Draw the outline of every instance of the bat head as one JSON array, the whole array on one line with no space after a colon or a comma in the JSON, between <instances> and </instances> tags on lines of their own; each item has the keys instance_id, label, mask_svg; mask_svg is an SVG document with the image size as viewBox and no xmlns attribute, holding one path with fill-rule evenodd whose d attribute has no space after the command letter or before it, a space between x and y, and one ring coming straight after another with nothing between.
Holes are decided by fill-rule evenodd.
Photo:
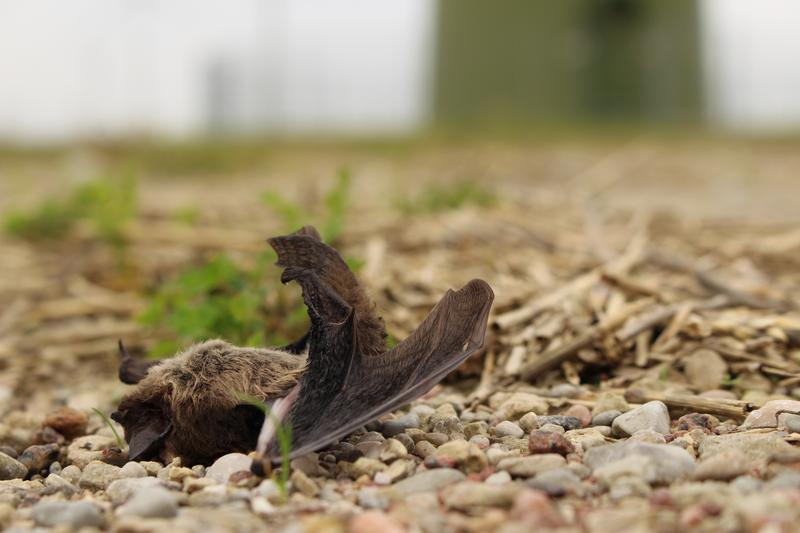
<instances>
[{"instance_id":1,"label":"bat head","mask_svg":"<svg viewBox=\"0 0 800 533\"><path fill-rule=\"evenodd\" d=\"M124 353L120 371L121 380L137 386L120 403L112 418L123 426L131 460L159 459L167 463L178 455L185 464L208 464L221 455L236 451L248 452L254 449L265 416L261 410L243 400L241 396L249 396L268 404L293 387L305 363L305 358L277 350L239 348L222 341L216 340L195 345L167 360L148 365L144 372L133 375L129 370L135 366Z\"/></svg>"}]
</instances>

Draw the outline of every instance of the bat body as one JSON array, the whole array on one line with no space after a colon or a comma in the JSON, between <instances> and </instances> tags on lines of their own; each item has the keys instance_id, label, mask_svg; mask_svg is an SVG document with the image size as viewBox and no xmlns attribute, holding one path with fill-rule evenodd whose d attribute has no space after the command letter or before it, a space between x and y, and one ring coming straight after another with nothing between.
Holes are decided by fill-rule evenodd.
<instances>
[{"instance_id":1,"label":"bat body","mask_svg":"<svg viewBox=\"0 0 800 533\"><path fill-rule=\"evenodd\" d=\"M292 426L292 457L317 450L343 437L368 422L421 396L483 345L493 294L487 283L475 279L458 291L449 291L414 332L395 347L387 351L383 323L356 278L336 251L322 242L315 229L308 226L293 234L268 240L279 256L277 265L285 268L281 280L300 284L311 323L308 333L291 345L280 348L240 348L218 340L200 343L163 362L145 362L123 354L119 378L138 387L125 397L112 417L123 425L132 460L180 456L185 464L208 463L225 453L257 449L266 463L279 457L277 437L279 423ZM265 418L260 410L242 401L241 394L260 399L271 407L271 416Z\"/></svg>"}]
</instances>

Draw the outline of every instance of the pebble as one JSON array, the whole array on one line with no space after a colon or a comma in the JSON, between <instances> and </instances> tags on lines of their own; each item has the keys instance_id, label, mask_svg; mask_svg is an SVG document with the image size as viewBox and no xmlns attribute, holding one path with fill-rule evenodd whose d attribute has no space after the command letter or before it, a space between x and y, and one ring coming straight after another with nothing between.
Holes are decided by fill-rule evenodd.
<instances>
[{"instance_id":1,"label":"pebble","mask_svg":"<svg viewBox=\"0 0 800 533\"><path fill-rule=\"evenodd\" d=\"M479 435L485 436L488 435L488 424L484 421L479 421L466 424L463 428L464 433L468 440L474 436Z\"/></svg>"},{"instance_id":2,"label":"pebble","mask_svg":"<svg viewBox=\"0 0 800 533\"><path fill-rule=\"evenodd\" d=\"M374 459L378 459L383 449L383 442L379 442L374 440L369 440L364 442L360 442L356 444L356 448L360 451L362 456L367 458Z\"/></svg>"},{"instance_id":3,"label":"pebble","mask_svg":"<svg viewBox=\"0 0 800 533\"><path fill-rule=\"evenodd\" d=\"M385 493L375 487L364 487L357 493L357 502L360 507L367 509L387 509L391 503L389 496Z\"/></svg>"},{"instance_id":4,"label":"pebble","mask_svg":"<svg viewBox=\"0 0 800 533\"><path fill-rule=\"evenodd\" d=\"M371 478L378 472L386 469L387 465L380 461L375 459L370 459L362 456L353 463L343 462L339 464L355 479L363 475L365 475ZM348 464L350 466L343 466Z\"/></svg>"},{"instance_id":5,"label":"pebble","mask_svg":"<svg viewBox=\"0 0 800 533\"><path fill-rule=\"evenodd\" d=\"M563 426L550 423L540 425L539 430L541 431L555 433L564 434L566 430Z\"/></svg>"},{"instance_id":6,"label":"pebble","mask_svg":"<svg viewBox=\"0 0 800 533\"><path fill-rule=\"evenodd\" d=\"M507 483L512 481L511 475L506 471L500 471L492 474L485 479L485 483L492 484L502 484Z\"/></svg>"},{"instance_id":7,"label":"pebble","mask_svg":"<svg viewBox=\"0 0 800 533\"><path fill-rule=\"evenodd\" d=\"M117 446L115 439L100 435L88 435L74 439L67 449L67 461L81 469L85 468L91 461L101 461L105 459L107 455L104 451Z\"/></svg>"},{"instance_id":8,"label":"pebble","mask_svg":"<svg viewBox=\"0 0 800 533\"><path fill-rule=\"evenodd\" d=\"M111 483L119 478L120 467L104 463L100 461L92 461L84 468L81 476L78 482L79 487L92 490L106 489Z\"/></svg>"},{"instance_id":9,"label":"pebble","mask_svg":"<svg viewBox=\"0 0 800 533\"><path fill-rule=\"evenodd\" d=\"M521 428L521 427L513 422L507 420L501 422L496 425L493 429L494 434L499 437L511 436L516 438L520 438L524 436L525 432Z\"/></svg>"},{"instance_id":10,"label":"pebble","mask_svg":"<svg viewBox=\"0 0 800 533\"><path fill-rule=\"evenodd\" d=\"M404 529L399 523L385 514L379 511L367 511L353 517L350 521L348 527L350 533L373 533L377 532L386 533L403 533Z\"/></svg>"},{"instance_id":11,"label":"pebble","mask_svg":"<svg viewBox=\"0 0 800 533\"><path fill-rule=\"evenodd\" d=\"M178 483L182 483L185 479L190 478L196 477L195 473L192 469L185 467L172 467L169 472L169 476L168 477L169 481L173 481ZM243 471L248 473L250 471Z\"/></svg>"},{"instance_id":12,"label":"pebble","mask_svg":"<svg viewBox=\"0 0 800 533\"><path fill-rule=\"evenodd\" d=\"M785 425L785 418L793 413L800 413L800 401L794 400L773 400L766 403L760 408L751 412L741 426L741 429L766 428L773 428ZM778 414L779 411L787 411L790 413L784 413Z\"/></svg>"},{"instance_id":13,"label":"pebble","mask_svg":"<svg viewBox=\"0 0 800 533\"><path fill-rule=\"evenodd\" d=\"M748 475L743 475L735 479L730 483L730 487L744 494L750 494L762 491L764 483L762 480Z\"/></svg>"},{"instance_id":14,"label":"pebble","mask_svg":"<svg viewBox=\"0 0 800 533\"><path fill-rule=\"evenodd\" d=\"M519 457L520 455L519 450L510 450L501 444L493 444L485 452L488 460L491 465L496 465L503 459Z\"/></svg>"},{"instance_id":15,"label":"pebble","mask_svg":"<svg viewBox=\"0 0 800 533\"><path fill-rule=\"evenodd\" d=\"M800 489L800 472L787 470L779 473L764 485L764 489L768 491L775 490L792 489L796 490Z\"/></svg>"},{"instance_id":16,"label":"pebble","mask_svg":"<svg viewBox=\"0 0 800 533\"><path fill-rule=\"evenodd\" d=\"M667 434L670 430L670 419L667 407L663 402L657 401L651 401L633 409L617 417L612 424L612 428L617 435L628 436L632 435L638 431L644 429L649 429L662 434Z\"/></svg>"},{"instance_id":17,"label":"pebble","mask_svg":"<svg viewBox=\"0 0 800 533\"><path fill-rule=\"evenodd\" d=\"M435 454L436 452L436 447L432 444L426 440L422 440L415 443L414 454L420 458L424 459Z\"/></svg>"},{"instance_id":18,"label":"pebble","mask_svg":"<svg viewBox=\"0 0 800 533\"><path fill-rule=\"evenodd\" d=\"M573 416L555 415L553 416L539 416L538 420L540 427L546 425L551 424L562 427L564 431L579 429L582 427L581 422L579 419Z\"/></svg>"},{"instance_id":19,"label":"pebble","mask_svg":"<svg viewBox=\"0 0 800 533\"><path fill-rule=\"evenodd\" d=\"M683 370L688 382L692 385L699 391L703 391L717 389L724 379L728 371L728 366L724 359L715 351L707 349L700 349L695 351L683 360L684 368Z\"/></svg>"},{"instance_id":20,"label":"pebble","mask_svg":"<svg viewBox=\"0 0 800 533\"><path fill-rule=\"evenodd\" d=\"M591 425L594 426L611 426L616 418L622 414L622 412L614 409L615 410L609 410L598 413L592 418Z\"/></svg>"},{"instance_id":21,"label":"pebble","mask_svg":"<svg viewBox=\"0 0 800 533\"><path fill-rule=\"evenodd\" d=\"M622 396L608 392L604 392L599 394L592 409L593 417L601 413L609 411L614 411L625 412L629 410L629 406L626 400Z\"/></svg>"},{"instance_id":22,"label":"pebble","mask_svg":"<svg viewBox=\"0 0 800 533\"><path fill-rule=\"evenodd\" d=\"M705 481L709 480L718 481L728 481L746 473L754 466L741 451L734 449L728 449L709 457L698 464L693 474L693 478L700 481Z\"/></svg>"},{"instance_id":23,"label":"pebble","mask_svg":"<svg viewBox=\"0 0 800 533\"><path fill-rule=\"evenodd\" d=\"M88 424L88 416L83 412L67 407L62 407L57 410L48 414L42 422L42 428L50 427L68 439L73 439L80 436L85 435Z\"/></svg>"},{"instance_id":24,"label":"pebble","mask_svg":"<svg viewBox=\"0 0 800 533\"><path fill-rule=\"evenodd\" d=\"M32 507L31 516L37 526L46 527L66 526L75 529L86 527L104 528L105 524L105 518L101 510L96 506L86 501L67 502L47 501L41 501Z\"/></svg>"},{"instance_id":25,"label":"pebble","mask_svg":"<svg viewBox=\"0 0 800 533\"><path fill-rule=\"evenodd\" d=\"M118 473L119 478L132 478L147 477L148 473L146 469L137 462L129 462L123 465Z\"/></svg>"},{"instance_id":26,"label":"pebble","mask_svg":"<svg viewBox=\"0 0 800 533\"><path fill-rule=\"evenodd\" d=\"M176 516L178 512L178 506L175 500L169 491L160 487L153 487L147 489L139 490L124 504L117 509L116 514L119 516L131 516L143 518L171 518Z\"/></svg>"},{"instance_id":27,"label":"pebble","mask_svg":"<svg viewBox=\"0 0 800 533\"><path fill-rule=\"evenodd\" d=\"M290 480L293 488L299 491L308 498L313 498L318 494L320 490L318 485L310 478L306 474L299 470L297 470L292 473Z\"/></svg>"},{"instance_id":28,"label":"pebble","mask_svg":"<svg viewBox=\"0 0 800 533\"><path fill-rule=\"evenodd\" d=\"M507 396L499 405L492 417L497 420L517 420L524 415L530 412L539 413L547 413L549 406L546 400L534 394L521 392L516 392ZM490 406L493 405L493 398L499 398L503 392L490 397Z\"/></svg>"},{"instance_id":29,"label":"pebble","mask_svg":"<svg viewBox=\"0 0 800 533\"><path fill-rule=\"evenodd\" d=\"M726 435L714 435L708 436L700 443L698 450L700 458L705 459L727 450L738 450L750 461L763 465L772 460L778 459L800 461L800 451L787 442L777 433L755 434L738 434L734 433Z\"/></svg>"},{"instance_id":30,"label":"pebble","mask_svg":"<svg viewBox=\"0 0 800 533\"><path fill-rule=\"evenodd\" d=\"M79 491L78 487L68 481L59 475L50 473L46 478L44 482L46 487L52 488L61 491L68 498L70 497Z\"/></svg>"},{"instance_id":31,"label":"pebble","mask_svg":"<svg viewBox=\"0 0 800 533\"><path fill-rule=\"evenodd\" d=\"M374 477L375 483L381 485L388 485L396 481L405 477L414 470L416 464L414 461L401 459L391 463L387 469L376 473Z\"/></svg>"},{"instance_id":32,"label":"pebble","mask_svg":"<svg viewBox=\"0 0 800 533\"><path fill-rule=\"evenodd\" d=\"M510 515L513 519L521 522L525 525L521 530L533 531L557 529L565 526L565 521L546 494L540 491L534 490L526 490L516 495ZM600 531L594 528L590 531Z\"/></svg>"},{"instance_id":33,"label":"pebble","mask_svg":"<svg viewBox=\"0 0 800 533\"><path fill-rule=\"evenodd\" d=\"M488 459L482 449L475 445L463 440L454 440L440 446L436 451L435 457L438 462L447 464L451 463L458 466L462 470L468 473L477 473L484 469L488 464Z\"/></svg>"},{"instance_id":34,"label":"pebble","mask_svg":"<svg viewBox=\"0 0 800 533\"><path fill-rule=\"evenodd\" d=\"M707 434L712 433L720 424L719 420L712 415L697 413L691 413L681 416L677 421L675 427L676 431L691 431L698 429Z\"/></svg>"},{"instance_id":35,"label":"pebble","mask_svg":"<svg viewBox=\"0 0 800 533\"><path fill-rule=\"evenodd\" d=\"M420 419L419 414L412 412L406 414L391 420L384 421L382 425L382 432L385 437L394 437L405 432L406 429L413 428L418 428L420 425Z\"/></svg>"},{"instance_id":36,"label":"pebble","mask_svg":"<svg viewBox=\"0 0 800 533\"><path fill-rule=\"evenodd\" d=\"M0 452L0 480L22 479L26 476L28 469L24 464L4 453Z\"/></svg>"},{"instance_id":37,"label":"pebble","mask_svg":"<svg viewBox=\"0 0 800 533\"><path fill-rule=\"evenodd\" d=\"M575 451L575 447L569 440L559 433L537 430L530 433L528 441L528 451L532 454L549 454L553 453L562 455L566 455Z\"/></svg>"},{"instance_id":38,"label":"pebble","mask_svg":"<svg viewBox=\"0 0 800 533\"><path fill-rule=\"evenodd\" d=\"M591 424L592 418L592 414L588 407L581 405L577 404L572 406L563 413L564 416L577 418L580 421L581 427L587 427Z\"/></svg>"},{"instance_id":39,"label":"pebble","mask_svg":"<svg viewBox=\"0 0 800 533\"><path fill-rule=\"evenodd\" d=\"M787 430L793 433L800 433L800 415L786 414L781 419Z\"/></svg>"},{"instance_id":40,"label":"pebble","mask_svg":"<svg viewBox=\"0 0 800 533\"><path fill-rule=\"evenodd\" d=\"M429 470L419 472L412 476L396 483L387 489L396 494L403 496L425 492L434 492L448 485L461 481L465 479L465 474L458 470L450 468L441 468L437 469Z\"/></svg>"},{"instance_id":41,"label":"pebble","mask_svg":"<svg viewBox=\"0 0 800 533\"><path fill-rule=\"evenodd\" d=\"M60 448L58 444L44 444L42 445L33 445L24 450L22 454L18 457L18 461L26 466L30 475L32 475L48 469L51 463L57 459L60 452Z\"/></svg>"},{"instance_id":42,"label":"pebble","mask_svg":"<svg viewBox=\"0 0 800 533\"><path fill-rule=\"evenodd\" d=\"M439 432L433 432L425 434L425 440L436 446L440 446L448 442L450 438L447 434Z\"/></svg>"},{"instance_id":43,"label":"pebble","mask_svg":"<svg viewBox=\"0 0 800 533\"><path fill-rule=\"evenodd\" d=\"M539 426L538 417L535 412L528 412L519 419L518 422L519 425L526 433Z\"/></svg>"},{"instance_id":44,"label":"pebble","mask_svg":"<svg viewBox=\"0 0 800 533\"><path fill-rule=\"evenodd\" d=\"M0 445L0 453L7 455L12 458L17 459L18 455L18 454L15 448L11 446L3 444L4 445Z\"/></svg>"},{"instance_id":45,"label":"pebble","mask_svg":"<svg viewBox=\"0 0 800 533\"><path fill-rule=\"evenodd\" d=\"M487 436L481 435L475 435L469 438L468 442L477 446L483 450L487 449L490 446L491 442Z\"/></svg>"},{"instance_id":46,"label":"pebble","mask_svg":"<svg viewBox=\"0 0 800 533\"><path fill-rule=\"evenodd\" d=\"M62 466L59 461L55 461L50 464L50 465L48 469L49 473L58 474L60 474L62 470Z\"/></svg>"},{"instance_id":47,"label":"pebble","mask_svg":"<svg viewBox=\"0 0 800 533\"><path fill-rule=\"evenodd\" d=\"M653 444L629 440L592 448L584 454L584 464L591 468L594 474L597 475L597 470L612 463L619 462L623 465L626 461L630 462L639 457L647 459L647 463L652 465L652 475L648 478L651 483L668 483L682 477L691 475L695 468L695 462L692 456L684 449L666 444Z\"/></svg>"},{"instance_id":48,"label":"pebble","mask_svg":"<svg viewBox=\"0 0 800 533\"><path fill-rule=\"evenodd\" d=\"M630 440L633 440L641 442L646 442L656 444L666 444L666 439L664 435L651 429L640 429L630 436Z\"/></svg>"},{"instance_id":49,"label":"pebble","mask_svg":"<svg viewBox=\"0 0 800 533\"><path fill-rule=\"evenodd\" d=\"M383 444L379 455L379 459L384 462L390 462L400 458L406 457L408 453L406 446L398 440L394 438L389 438Z\"/></svg>"},{"instance_id":50,"label":"pebble","mask_svg":"<svg viewBox=\"0 0 800 533\"><path fill-rule=\"evenodd\" d=\"M81 469L75 465L68 465L61 470L60 476L72 483L77 484L82 474Z\"/></svg>"},{"instance_id":51,"label":"pebble","mask_svg":"<svg viewBox=\"0 0 800 533\"><path fill-rule=\"evenodd\" d=\"M564 436L574 447L574 451L580 453L597 446L601 446L606 444L605 436L595 427L587 428L565 432Z\"/></svg>"},{"instance_id":52,"label":"pebble","mask_svg":"<svg viewBox=\"0 0 800 533\"><path fill-rule=\"evenodd\" d=\"M415 443L413 439L409 435L405 433L400 433L393 438L397 440L402 443L405 447L408 453L413 453L415 448Z\"/></svg>"},{"instance_id":53,"label":"pebble","mask_svg":"<svg viewBox=\"0 0 800 533\"><path fill-rule=\"evenodd\" d=\"M566 464L565 458L558 454L549 453L547 454L535 455L523 457L507 458L500 461L497 465L498 470L506 470L514 477L530 478L542 472L562 467Z\"/></svg>"},{"instance_id":54,"label":"pebble","mask_svg":"<svg viewBox=\"0 0 800 533\"><path fill-rule=\"evenodd\" d=\"M252 463L252 459L246 455L239 453L230 453L218 458L206 471L205 477L211 478L221 483L227 483L230 476L235 473L241 471L249 471Z\"/></svg>"},{"instance_id":55,"label":"pebble","mask_svg":"<svg viewBox=\"0 0 800 533\"><path fill-rule=\"evenodd\" d=\"M493 507L510 508L516 496L524 489L516 483L509 483L501 485L496 485L470 481L463 481L444 488L441 494L445 508L463 511L470 511L476 508L487 507Z\"/></svg>"},{"instance_id":56,"label":"pebble","mask_svg":"<svg viewBox=\"0 0 800 533\"><path fill-rule=\"evenodd\" d=\"M541 490L549 495L558 497L570 494L577 494L581 493L582 484L578 476L568 468L557 468L538 474L527 482L528 486L534 489Z\"/></svg>"},{"instance_id":57,"label":"pebble","mask_svg":"<svg viewBox=\"0 0 800 533\"><path fill-rule=\"evenodd\" d=\"M381 433L374 431L370 431L365 433L358 438L358 443L369 442L377 442L381 443L386 439Z\"/></svg>"},{"instance_id":58,"label":"pebble","mask_svg":"<svg viewBox=\"0 0 800 533\"><path fill-rule=\"evenodd\" d=\"M144 468L147 472L148 476L156 476L160 470L165 466L160 463L155 461L139 461L138 464Z\"/></svg>"}]
</instances>

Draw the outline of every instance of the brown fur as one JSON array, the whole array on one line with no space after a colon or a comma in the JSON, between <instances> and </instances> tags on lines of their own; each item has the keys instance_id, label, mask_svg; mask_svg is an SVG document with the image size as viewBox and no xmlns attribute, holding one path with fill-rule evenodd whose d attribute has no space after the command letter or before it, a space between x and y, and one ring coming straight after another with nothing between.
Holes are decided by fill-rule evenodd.
<instances>
[{"instance_id":1,"label":"brown fur","mask_svg":"<svg viewBox=\"0 0 800 533\"><path fill-rule=\"evenodd\" d=\"M173 428L154 452L167 462L174 456L181 456L185 464L208 463L220 455L234 451L249 451L253 449L260 425L257 412L245 406L237 394L246 394L268 403L285 395L296 383L305 366L305 357L273 349L241 348L220 340L213 340L194 345L172 358L151 367L135 389L122 400L115 417L124 427L129 442L132 434L146 426L162 428L170 422Z\"/></svg>"}]
</instances>

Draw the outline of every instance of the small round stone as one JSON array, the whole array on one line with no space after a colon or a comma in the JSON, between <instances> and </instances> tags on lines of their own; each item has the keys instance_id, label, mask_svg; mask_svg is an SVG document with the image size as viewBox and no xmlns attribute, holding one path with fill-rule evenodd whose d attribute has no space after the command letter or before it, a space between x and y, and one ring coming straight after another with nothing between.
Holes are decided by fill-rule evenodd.
<instances>
[{"instance_id":1,"label":"small round stone","mask_svg":"<svg viewBox=\"0 0 800 533\"><path fill-rule=\"evenodd\" d=\"M520 438L524 436L524 432L519 425L509 421L503 421L494 426L494 434L499 437L512 436L510 437Z\"/></svg>"},{"instance_id":2,"label":"small round stone","mask_svg":"<svg viewBox=\"0 0 800 533\"><path fill-rule=\"evenodd\" d=\"M622 414L622 412L614 409L601 412L597 414L592 418L591 425L594 426L611 426L613 422L616 418Z\"/></svg>"},{"instance_id":3,"label":"small round stone","mask_svg":"<svg viewBox=\"0 0 800 533\"><path fill-rule=\"evenodd\" d=\"M528 447L531 454L537 454L556 453L562 455L566 455L575 451L574 445L562 435L558 433L539 430L531 432L529 438Z\"/></svg>"}]
</instances>

